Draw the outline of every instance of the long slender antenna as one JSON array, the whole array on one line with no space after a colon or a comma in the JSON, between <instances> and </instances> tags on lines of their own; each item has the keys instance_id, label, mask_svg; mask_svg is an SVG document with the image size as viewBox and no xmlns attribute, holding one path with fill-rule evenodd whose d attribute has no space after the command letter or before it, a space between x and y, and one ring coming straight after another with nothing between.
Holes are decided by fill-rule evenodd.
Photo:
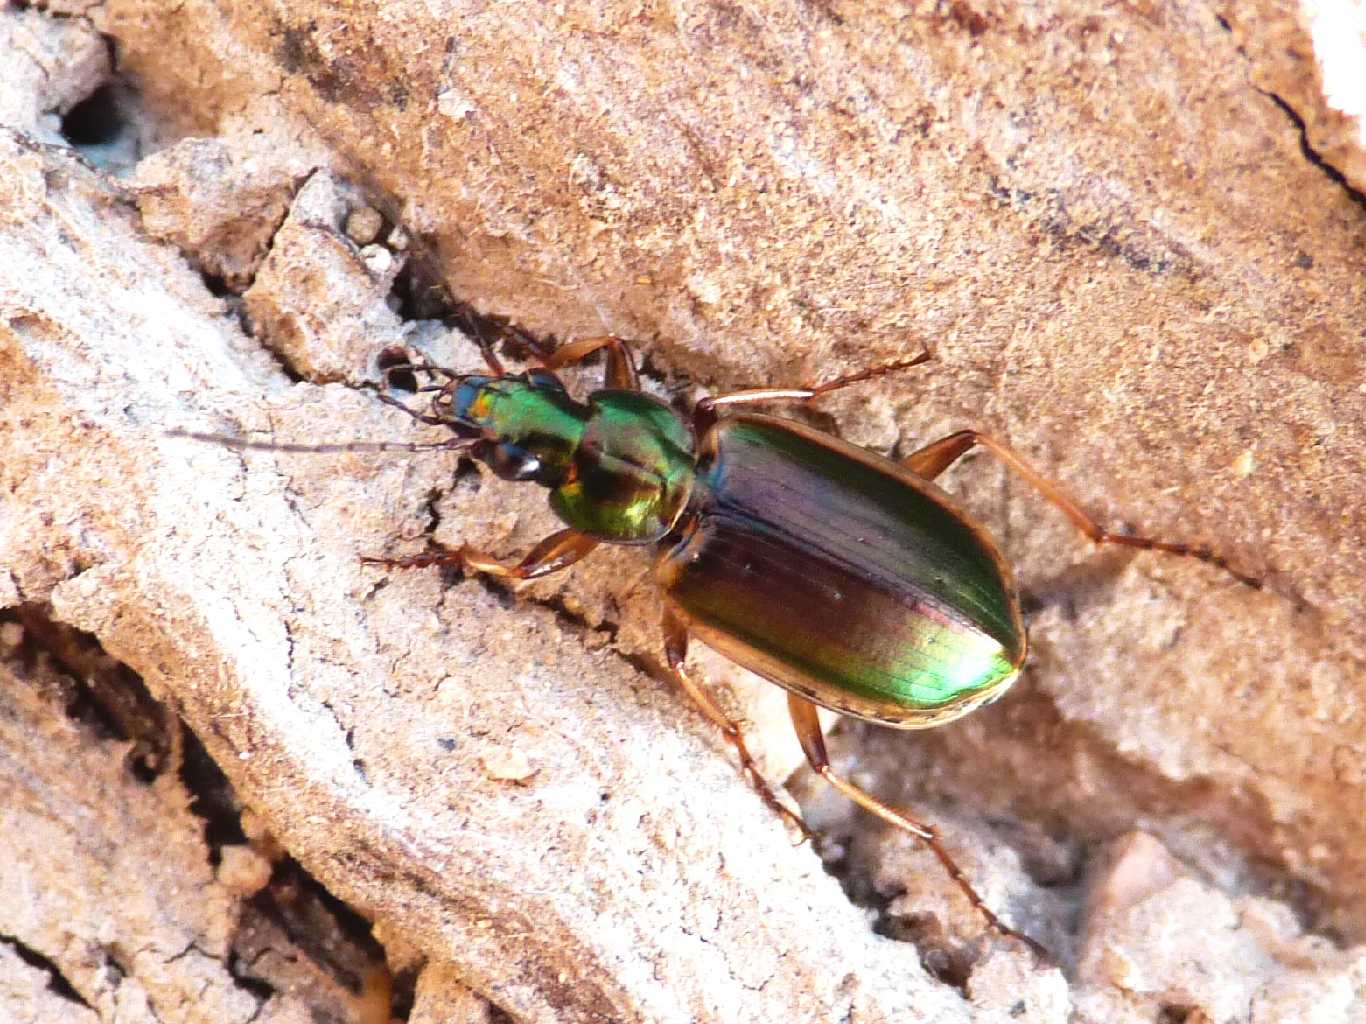
<instances>
[{"instance_id":1,"label":"long slender antenna","mask_svg":"<svg viewBox=\"0 0 1366 1024\"><path fill-rule=\"evenodd\" d=\"M456 437L439 442L413 443L383 442L357 442L326 444L307 444L283 442L252 441L228 435L189 431L177 428L166 431L167 436L217 444L235 450L251 450L325 454L351 452L415 452L449 450L459 450L475 443L478 439Z\"/></svg>"}]
</instances>

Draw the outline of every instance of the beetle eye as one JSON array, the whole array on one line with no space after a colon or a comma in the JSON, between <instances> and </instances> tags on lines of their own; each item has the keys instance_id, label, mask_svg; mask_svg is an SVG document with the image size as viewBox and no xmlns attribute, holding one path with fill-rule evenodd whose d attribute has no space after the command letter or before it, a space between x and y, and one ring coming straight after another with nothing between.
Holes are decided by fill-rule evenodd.
<instances>
[{"instance_id":1,"label":"beetle eye","mask_svg":"<svg viewBox=\"0 0 1366 1024\"><path fill-rule=\"evenodd\" d=\"M556 374L549 370L542 368L534 368L526 371L525 377L528 382L538 388L562 392L566 390L563 383Z\"/></svg>"},{"instance_id":2,"label":"beetle eye","mask_svg":"<svg viewBox=\"0 0 1366 1024\"><path fill-rule=\"evenodd\" d=\"M515 445L504 443L492 446L486 457L486 462L497 476L508 481L535 481L542 470L541 460L525 449Z\"/></svg>"}]
</instances>

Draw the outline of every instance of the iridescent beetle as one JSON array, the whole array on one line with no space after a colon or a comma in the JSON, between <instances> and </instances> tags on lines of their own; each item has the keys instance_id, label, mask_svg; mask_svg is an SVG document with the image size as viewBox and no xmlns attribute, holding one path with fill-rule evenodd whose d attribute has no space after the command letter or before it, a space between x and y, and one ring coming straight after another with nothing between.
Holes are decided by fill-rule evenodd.
<instances>
[{"instance_id":1,"label":"iridescent beetle","mask_svg":"<svg viewBox=\"0 0 1366 1024\"><path fill-rule=\"evenodd\" d=\"M1005 445L976 431L955 432L897 462L791 420L750 413L719 415L732 407L772 402L808 402L837 389L927 361L928 353L806 387L748 389L699 400L688 419L640 389L630 349L620 339L602 336L541 353L541 367L509 375L488 345L480 343L490 374L469 376L425 364L401 365L439 379L428 412L417 412L387 394L379 397L424 423L449 428L455 437L430 444L278 445L191 434L237 447L300 451L465 449L505 480L533 482L550 490L550 508L567 525L512 562L470 549L367 562L400 569L449 564L504 578L532 579L570 567L601 543L656 545L655 574L664 594L663 632L667 664L680 686L735 747L743 770L767 804L809 836L806 825L780 802L757 770L739 728L685 670L688 639L694 636L743 667L785 688L796 733L812 769L856 803L925 843L993 929L1039 947L1004 923L985 905L929 825L893 808L831 771L816 706L906 730L941 725L999 697L1020 673L1028 643L1011 571L989 534L932 481L974 447L986 448L1040 492L1094 542L1164 551L1209 562L1254 588L1261 582L1238 572L1206 548L1107 531ZM606 387L577 402L554 371L603 349L607 353Z\"/></svg>"}]
</instances>

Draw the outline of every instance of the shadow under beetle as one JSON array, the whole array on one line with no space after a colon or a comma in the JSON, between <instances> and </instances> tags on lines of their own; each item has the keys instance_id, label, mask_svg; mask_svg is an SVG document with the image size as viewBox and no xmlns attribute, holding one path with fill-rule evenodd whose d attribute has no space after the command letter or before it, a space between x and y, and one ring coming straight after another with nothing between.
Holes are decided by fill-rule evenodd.
<instances>
[{"instance_id":1,"label":"shadow under beetle","mask_svg":"<svg viewBox=\"0 0 1366 1024\"><path fill-rule=\"evenodd\" d=\"M454 438L426 444L283 445L188 434L238 447L301 451L378 450L466 450L504 479L547 487L551 509L566 525L517 560L503 561L469 547L399 559L362 559L396 569L452 564L498 577L531 580L569 567L603 543L656 545L655 574L664 594L663 634L667 665L680 686L735 747L743 770L767 805L809 836L806 825L780 802L758 772L740 730L684 667L690 637L696 637L739 665L785 688L796 733L812 769L860 806L925 843L992 928L1042 951L1032 940L1007 926L988 908L940 842L934 827L891 807L831 770L816 706L906 730L941 725L999 697L1020 674L1028 640L1011 571L989 534L932 481L976 446L988 450L1059 509L1093 542L1162 551L1210 562L1249 586L1261 587L1207 548L1107 531L1007 446L974 430L955 432L897 462L789 419L728 410L757 403L810 402L831 391L928 361L928 353L809 386L749 389L700 399L688 420L640 388L630 350L619 338L601 336L536 353L541 367L509 375L486 342L479 341L490 374L461 374L419 362L389 368L428 374L429 409L420 413L385 393L378 397L424 423L451 429ZM606 354L606 387L577 402L554 371L603 349Z\"/></svg>"}]
</instances>

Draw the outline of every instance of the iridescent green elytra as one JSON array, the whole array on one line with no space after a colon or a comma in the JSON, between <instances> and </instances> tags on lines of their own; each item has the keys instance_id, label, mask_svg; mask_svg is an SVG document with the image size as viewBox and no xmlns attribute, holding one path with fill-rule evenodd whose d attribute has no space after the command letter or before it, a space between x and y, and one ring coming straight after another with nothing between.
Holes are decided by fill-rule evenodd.
<instances>
[{"instance_id":1,"label":"iridescent green elytra","mask_svg":"<svg viewBox=\"0 0 1366 1024\"><path fill-rule=\"evenodd\" d=\"M603 389L576 403L552 373L538 370L526 375L465 378L450 400L453 419L483 437L475 452L508 479L533 480L550 489L550 507L572 530L605 543L659 543L658 580L690 632L741 665L820 705L905 729L941 724L999 695L1017 676L1027 645L1009 569L986 533L941 490L898 463L787 420L749 414L720 420L694 446L691 427L671 408L638 390Z\"/></svg>"},{"instance_id":2,"label":"iridescent green elytra","mask_svg":"<svg viewBox=\"0 0 1366 1024\"><path fill-rule=\"evenodd\" d=\"M747 414L720 421L702 440L699 472L681 542L663 554L656 571L669 599L684 612L692 633L736 662L825 707L899 727L925 727L948 721L1001 694L1017 675L1026 653L1025 635L1008 567L987 536L943 491L890 460L787 420Z\"/></svg>"}]
</instances>

